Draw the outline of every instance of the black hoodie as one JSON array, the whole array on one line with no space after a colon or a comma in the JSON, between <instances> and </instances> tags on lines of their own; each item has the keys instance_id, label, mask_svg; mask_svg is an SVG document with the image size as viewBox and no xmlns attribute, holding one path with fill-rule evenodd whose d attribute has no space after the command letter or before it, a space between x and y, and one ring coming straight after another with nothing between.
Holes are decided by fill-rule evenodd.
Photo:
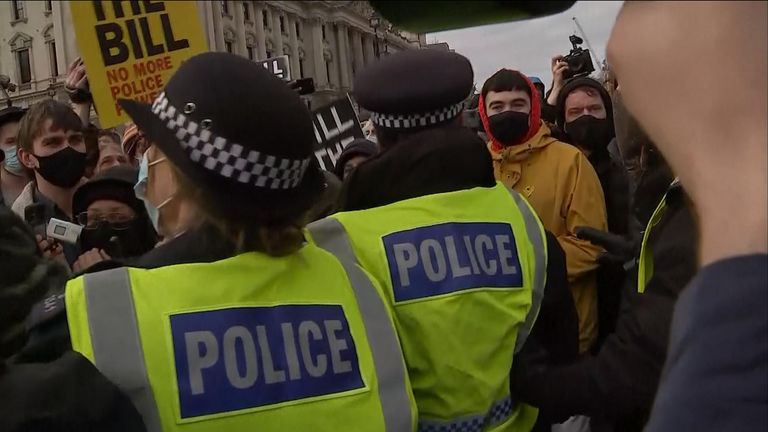
<instances>
[{"instance_id":1,"label":"black hoodie","mask_svg":"<svg viewBox=\"0 0 768 432\"><path fill-rule=\"evenodd\" d=\"M607 147L603 148L595 148L589 158L600 180L605 197L609 230L613 233L622 235L628 233L629 209L629 179L621 161L612 159ZM565 100L572 91L580 87L590 87L598 91L604 104L611 130L611 136L615 137L612 100L607 92L598 81L587 77L580 77L568 81L559 94L556 109L556 124L560 129L565 130Z\"/></svg>"}]
</instances>

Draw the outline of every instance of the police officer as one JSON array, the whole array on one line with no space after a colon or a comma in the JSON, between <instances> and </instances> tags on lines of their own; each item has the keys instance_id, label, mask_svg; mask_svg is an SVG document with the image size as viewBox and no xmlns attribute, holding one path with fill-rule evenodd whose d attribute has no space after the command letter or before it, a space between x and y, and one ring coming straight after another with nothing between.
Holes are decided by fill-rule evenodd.
<instances>
[{"instance_id":1,"label":"police officer","mask_svg":"<svg viewBox=\"0 0 768 432\"><path fill-rule=\"evenodd\" d=\"M175 196L193 199L203 214L236 242L242 254L214 263L171 266L152 270L116 269L90 274L67 284L66 305L73 348L94 362L98 369L131 396L150 431L342 430L405 431L415 427L414 405L393 323L371 280L350 261L344 250L325 245L333 254L303 240L301 220L323 188L323 178L314 160L311 117L297 94L259 65L228 53L206 53L186 60L151 106L130 100L119 103L153 144L141 164L148 177L144 198L150 214L165 207ZM179 187L165 196L155 176L169 167Z\"/></svg>"},{"instance_id":2,"label":"police officer","mask_svg":"<svg viewBox=\"0 0 768 432\"><path fill-rule=\"evenodd\" d=\"M576 311L566 283L564 256L554 237L546 235L539 219L523 196L495 182L491 158L480 138L460 124L462 105L471 90L474 76L469 61L458 54L429 50L413 50L390 56L360 72L355 83L355 98L370 113L383 152L354 171L347 185L342 205L349 210L310 225L311 238L320 243L351 244L360 264L376 278L394 314L419 411L419 431L487 430L504 431L530 431L536 420L536 410L520 403L510 391L509 371L514 356L534 341L562 360L572 360L579 350Z\"/></svg>"}]
</instances>

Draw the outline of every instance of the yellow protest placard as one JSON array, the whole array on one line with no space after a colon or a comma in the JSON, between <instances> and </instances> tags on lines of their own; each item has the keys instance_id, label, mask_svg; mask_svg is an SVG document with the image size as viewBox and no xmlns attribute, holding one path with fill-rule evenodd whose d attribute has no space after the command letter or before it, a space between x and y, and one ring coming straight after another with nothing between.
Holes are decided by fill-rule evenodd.
<instances>
[{"instance_id":1,"label":"yellow protest placard","mask_svg":"<svg viewBox=\"0 0 768 432\"><path fill-rule=\"evenodd\" d=\"M69 1L75 28L78 46L85 65L90 87L98 113L100 125L104 128L112 127L130 120L117 103L117 99L130 99L151 103L180 64L191 56L207 51L206 39L201 26L195 1L95 1Z\"/></svg>"}]
</instances>

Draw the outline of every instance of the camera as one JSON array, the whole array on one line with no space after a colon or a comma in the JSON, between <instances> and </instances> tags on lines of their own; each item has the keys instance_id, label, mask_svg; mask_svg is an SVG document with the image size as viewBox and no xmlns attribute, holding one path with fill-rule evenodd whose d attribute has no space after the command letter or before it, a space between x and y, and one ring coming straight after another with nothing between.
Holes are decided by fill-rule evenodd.
<instances>
[{"instance_id":1,"label":"camera","mask_svg":"<svg viewBox=\"0 0 768 432\"><path fill-rule=\"evenodd\" d=\"M594 67L589 50L578 47L583 43L583 39L575 35L570 35L569 39L572 45L572 48L569 54L564 57L564 61L568 63L568 69L564 71L564 79L570 79L568 78L587 76L595 70Z\"/></svg>"}]
</instances>

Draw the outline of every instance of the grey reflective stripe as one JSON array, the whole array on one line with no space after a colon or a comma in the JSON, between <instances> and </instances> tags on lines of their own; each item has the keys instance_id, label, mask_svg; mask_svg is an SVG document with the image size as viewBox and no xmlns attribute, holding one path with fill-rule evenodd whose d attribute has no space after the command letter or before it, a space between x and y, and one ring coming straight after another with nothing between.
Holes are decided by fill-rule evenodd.
<instances>
[{"instance_id":1,"label":"grey reflective stripe","mask_svg":"<svg viewBox=\"0 0 768 432\"><path fill-rule=\"evenodd\" d=\"M134 305L128 269L120 268L84 275L84 290L87 306L89 327L95 364L101 373L128 395L139 412L142 416L148 432L162 432L162 427L158 410L147 373Z\"/></svg>"},{"instance_id":2,"label":"grey reflective stripe","mask_svg":"<svg viewBox=\"0 0 768 432\"><path fill-rule=\"evenodd\" d=\"M337 219L327 218L312 224L308 227L315 243L320 247L336 256L343 266L353 287L365 328L367 339L373 356L386 432L411 431L415 414L411 410L411 403L406 382L406 375L403 356L399 342L387 309L380 295L367 276L360 268L345 229Z\"/></svg>"},{"instance_id":3,"label":"grey reflective stripe","mask_svg":"<svg viewBox=\"0 0 768 432\"><path fill-rule=\"evenodd\" d=\"M508 397L493 404L491 408L487 412L482 414L465 416L449 420L437 420L419 419L418 432L480 432L500 424L507 420L515 410L516 404Z\"/></svg>"},{"instance_id":4,"label":"grey reflective stripe","mask_svg":"<svg viewBox=\"0 0 768 432\"><path fill-rule=\"evenodd\" d=\"M513 190L508 188L509 193L513 198L522 215L525 224L527 236L531 243L533 248L535 260L534 265L534 279L532 289L532 304L525 321L521 328L519 329L515 348L515 353L519 352L522 348L530 333L536 320L544 293L546 281L547 255L547 245L539 219L527 201L520 194Z\"/></svg>"}]
</instances>

